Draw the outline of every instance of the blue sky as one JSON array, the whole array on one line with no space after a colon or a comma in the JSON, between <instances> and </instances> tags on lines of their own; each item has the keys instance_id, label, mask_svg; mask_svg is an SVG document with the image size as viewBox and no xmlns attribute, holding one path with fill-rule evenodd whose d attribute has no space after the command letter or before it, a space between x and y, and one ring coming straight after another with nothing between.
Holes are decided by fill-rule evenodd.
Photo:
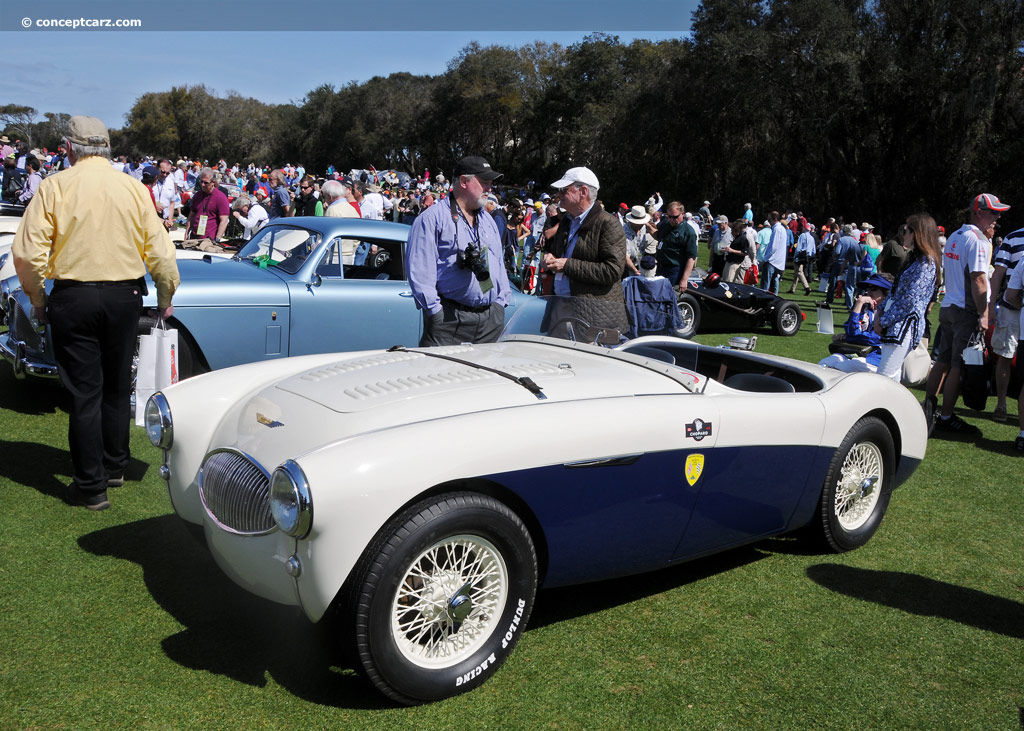
<instances>
[{"instance_id":1,"label":"blue sky","mask_svg":"<svg viewBox=\"0 0 1024 731\"><path fill-rule=\"evenodd\" d=\"M25 104L44 112L96 115L110 127L120 127L136 98L147 91L166 91L173 86L203 84L220 96L232 91L270 103L298 102L309 91L326 82L335 86L401 71L438 75L466 44L520 46L538 40L571 45L595 30L617 35L625 43L637 38L660 40L684 36L697 0L633 0L629 4L607 0L564 0L560 3L517 0L516 13L490 5L454 0L353 3L349 0L304 0L288 2L208 0L178 0L170 5L128 0L37 0L31 8L4 3L0 13L0 34L6 59L0 79L0 103ZM143 17L147 30L19 30L23 13L34 18L75 17ZM269 28L282 26L364 28L359 30L232 30L240 26ZM151 30L174 22L189 27L228 28L211 32ZM436 30L374 30L385 19L388 27L445 28ZM359 11L369 7L388 10L389 16ZM488 11L458 14L467 5ZM332 17L325 8L343 13L344 22ZM286 22L277 18L282 12L293 20Z\"/></svg>"}]
</instances>

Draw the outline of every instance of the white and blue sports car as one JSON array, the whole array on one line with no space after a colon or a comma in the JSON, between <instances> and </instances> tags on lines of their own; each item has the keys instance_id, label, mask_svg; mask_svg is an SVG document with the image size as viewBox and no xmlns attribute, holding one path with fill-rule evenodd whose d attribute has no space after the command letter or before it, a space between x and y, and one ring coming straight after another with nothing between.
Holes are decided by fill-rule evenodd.
<instances>
[{"instance_id":1,"label":"white and blue sports car","mask_svg":"<svg viewBox=\"0 0 1024 731\"><path fill-rule=\"evenodd\" d=\"M199 531L219 564L234 581L257 595L301 608L312 622L337 612L367 678L390 698L409 705L448 697L477 687L498 669L525 630L538 586L560 586L649 571L807 526L827 550L847 551L868 542L882 521L893 488L907 478L924 457L927 438L922 408L905 388L875 374L844 374L807 363L649 335L620 345L618 334L590 325L575 302L537 302L520 310L501 343L485 345L313 355L240 366L189 379L154 395L147 407L147 435L165 453L162 469L176 513ZM508 449L510 435L544 434L528 449ZM539 335L515 335L520 324Z\"/></svg>"}]
</instances>

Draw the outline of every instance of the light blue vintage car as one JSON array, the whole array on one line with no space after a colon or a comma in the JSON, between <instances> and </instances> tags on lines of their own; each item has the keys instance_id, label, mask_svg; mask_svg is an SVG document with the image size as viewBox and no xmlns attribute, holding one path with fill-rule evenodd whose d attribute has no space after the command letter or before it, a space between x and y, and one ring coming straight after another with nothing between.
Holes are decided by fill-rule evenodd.
<instances>
[{"instance_id":1,"label":"light blue vintage car","mask_svg":"<svg viewBox=\"0 0 1024 731\"><path fill-rule=\"evenodd\" d=\"M405 244L410 228L405 225L371 220L318 217L296 217L274 221L261 230L231 259L213 256L177 261L182 282L174 298L174 314L168 324L178 329L180 374L184 377L240 364L299 355L418 345L423 323L404 273ZM13 279L4 282L2 298L9 330L0 335L0 354L12 363L16 375L57 376L49 332L32 322L30 301ZM139 325L140 333L148 333L155 321L143 313ZM156 289L149 280L150 293L143 301L148 309L156 306ZM515 292L506 316L510 316L523 296Z\"/></svg>"}]
</instances>

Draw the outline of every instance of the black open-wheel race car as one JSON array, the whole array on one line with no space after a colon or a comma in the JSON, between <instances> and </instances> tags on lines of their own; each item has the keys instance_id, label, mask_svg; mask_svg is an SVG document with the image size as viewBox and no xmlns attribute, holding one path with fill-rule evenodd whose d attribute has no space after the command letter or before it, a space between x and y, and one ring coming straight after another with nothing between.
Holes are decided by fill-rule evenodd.
<instances>
[{"instance_id":1,"label":"black open-wheel race car","mask_svg":"<svg viewBox=\"0 0 1024 731\"><path fill-rule=\"evenodd\" d=\"M683 326L675 332L681 337L691 338L700 331L716 330L729 331L740 331L769 325L775 333L782 336L793 336L798 332L806 317L798 304L755 286L736 283L726 283L716 274L708 274L701 270L695 270L688 280L687 291L677 294L677 303Z\"/></svg>"}]
</instances>

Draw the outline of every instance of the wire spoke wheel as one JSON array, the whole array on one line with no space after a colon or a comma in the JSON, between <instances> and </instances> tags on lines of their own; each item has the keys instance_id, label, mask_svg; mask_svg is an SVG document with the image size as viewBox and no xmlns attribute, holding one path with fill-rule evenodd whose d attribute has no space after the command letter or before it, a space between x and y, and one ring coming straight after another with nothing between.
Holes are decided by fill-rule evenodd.
<instances>
[{"instance_id":1,"label":"wire spoke wheel","mask_svg":"<svg viewBox=\"0 0 1024 731\"><path fill-rule=\"evenodd\" d=\"M687 330L692 328L694 317L694 313L692 307L685 303L679 304L679 311L682 322L682 327Z\"/></svg>"},{"instance_id":2,"label":"wire spoke wheel","mask_svg":"<svg viewBox=\"0 0 1024 731\"><path fill-rule=\"evenodd\" d=\"M851 448L842 465L839 482L835 494L835 513L840 524L845 530L855 530L861 527L872 514L879 498L883 477L883 461L881 452L875 444L866 442L856 444Z\"/></svg>"},{"instance_id":3,"label":"wire spoke wheel","mask_svg":"<svg viewBox=\"0 0 1024 731\"><path fill-rule=\"evenodd\" d=\"M895 450L892 435L886 425L877 417L867 416L860 419L848 433L833 455L819 501L819 535L827 549L838 552L849 551L864 545L877 530L886 511L893 486L895 471Z\"/></svg>"},{"instance_id":4,"label":"wire spoke wheel","mask_svg":"<svg viewBox=\"0 0 1024 731\"><path fill-rule=\"evenodd\" d=\"M676 329L677 336L687 339L692 338L697 332L700 326L701 316L700 305L694 296L687 293L680 293L677 299L677 307L681 322L681 326Z\"/></svg>"},{"instance_id":5,"label":"wire spoke wheel","mask_svg":"<svg viewBox=\"0 0 1024 731\"><path fill-rule=\"evenodd\" d=\"M428 668L442 668L461 662L479 649L495 628L508 598L508 571L503 558L493 544L480 537L467 535L458 535L439 541L420 554L409 566L397 590L391 612L391 623L394 639L402 655L413 664Z\"/></svg>"},{"instance_id":6,"label":"wire spoke wheel","mask_svg":"<svg viewBox=\"0 0 1024 731\"><path fill-rule=\"evenodd\" d=\"M385 695L409 706L470 691L492 676L511 653L526 627L538 585L537 556L527 527L509 507L492 497L470 492L456 492L426 498L393 517L364 552L343 605L353 624L354 647L366 677Z\"/></svg>"}]
</instances>

